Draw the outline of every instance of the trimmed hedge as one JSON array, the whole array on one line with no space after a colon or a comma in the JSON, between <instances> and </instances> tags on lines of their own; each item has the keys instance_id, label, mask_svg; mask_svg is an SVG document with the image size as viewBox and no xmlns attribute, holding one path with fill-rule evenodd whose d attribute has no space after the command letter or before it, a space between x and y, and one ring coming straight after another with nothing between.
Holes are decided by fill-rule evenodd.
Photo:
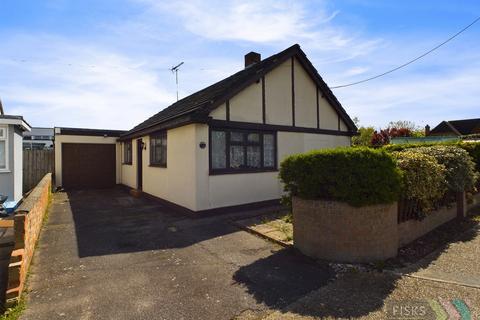
<instances>
[{"instance_id":1,"label":"trimmed hedge","mask_svg":"<svg viewBox=\"0 0 480 320\"><path fill-rule=\"evenodd\" d=\"M446 190L445 175L446 170L444 165L438 163L434 156L419 152L416 148L400 152L394 152L394 155L397 159L397 164L403 173L402 178L402 198L415 201L424 212L433 209L436 202L444 196Z\"/></svg>"},{"instance_id":2,"label":"trimmed hedge","mask_svg":"<svg viewBox=\"0 0 480 320\"><path fill-rule=\"evenodd\" d=\"M345 202L353 206L362 206L386 203L391 203L397 200L400 194L401 186L401 174L392 155L383 150L378 150L370 148L338 148L310 152L303 154L293 155L287 158L281 163L280 178L284 184L285 191L293 195L308 199L321 199Z\"/></svg>"}]
</instances>

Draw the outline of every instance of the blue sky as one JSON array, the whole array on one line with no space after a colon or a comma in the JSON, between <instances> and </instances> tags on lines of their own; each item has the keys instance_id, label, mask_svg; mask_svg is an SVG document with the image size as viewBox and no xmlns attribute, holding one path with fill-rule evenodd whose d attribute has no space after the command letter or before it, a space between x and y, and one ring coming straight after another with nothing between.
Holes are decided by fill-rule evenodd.
<instances>
[{"instance_id":1,"label":"blue sky","mask_svg":"<svg viewBox=\"0 0 480 320\"><path fill-rule=\"evenodd\" d=\"M181 61L185 62L180 72L180 96L186 96L241 69L244 53L254 50L266 57L298 42L328 84L333 86L360 80L392 68L422 53L446 39L480 15L480 1L395 1L360 0L312 1L229 1L77 0L0 0L0 97L8 114L22 114L33 126L62 126L128 129L175 101L175 78L168 69ZM411 120L422 126L426 124L435 125L441 120L480 117L480 22L451 43L413 65L383 78L360 85L333 90L350 115L359 117L362 125L382 126L393 120Z\"/></svg>"}]
</instances>

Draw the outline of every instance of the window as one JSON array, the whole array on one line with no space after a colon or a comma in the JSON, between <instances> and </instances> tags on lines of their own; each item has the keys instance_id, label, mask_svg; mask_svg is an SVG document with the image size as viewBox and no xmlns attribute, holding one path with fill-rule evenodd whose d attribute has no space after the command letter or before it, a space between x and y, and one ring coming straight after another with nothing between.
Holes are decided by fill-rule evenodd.
<instances>
[{"instance_id":1,"label":"window","mask_svg":"<svg viewBox=\"0 0 480 320\"><path fill-rule=\"evenodd\" d=\"M167 132L162 132L150 136L150 165L154 166L167 167Z\"/></svg>"},{"instance_id":2,"label":"window","mask_svg":"<svg viewBox=\"0 0 480 320\"><path fill-rule=\"evenodd\" d=\"M7 163L8 165L8 159L7 150L8 146L7 133L7 127L3 126L0 126L0 171L4 171L8 170Z\"/></svg>"},{"instance_id":3,"label":"window","mask_svg":"<svg viewBox=\"0 0 480 320\"><path fill-rule=\"evenodd\" d=\"M123 157L123 163L126 164L132 164L132 141L127 141L123 143L124 147L123 152L124 152Z\"/></svg>"},{"instance_id":4,"label":"window","mask_svg":"<svg viewBox=\"0 0 480 320\"><path fill-rule=\"evenodd\" d=\"M276 133L248 131L229 129L211 129L211 146L210 150L211 162L210 167L212 173L260 172L263 171L271 171L276 170Z\"/></svg>"}]
</instances>

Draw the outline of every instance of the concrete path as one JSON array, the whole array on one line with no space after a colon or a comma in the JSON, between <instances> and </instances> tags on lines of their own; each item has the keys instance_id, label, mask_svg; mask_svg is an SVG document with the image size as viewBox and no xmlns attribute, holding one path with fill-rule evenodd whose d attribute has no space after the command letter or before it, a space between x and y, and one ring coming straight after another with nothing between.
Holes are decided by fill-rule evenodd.
<instances>
[{"instance_id":1,"label":"concrete path","mask_svg":"<svg viewBox=\"0 0 480 320\"><path fill-rule=\"evenodd\" d=\"M285 307L311 291L324 287L332 273L327 267L314 263L302 256L240 230L230 223L231 216L192 219L172 213L155 202L133 198L120 189L99 191L89 191L55 194L48 221L42 233L31 270L27 308L21 319L227 319L249 315L262 316Z\"/></svg>"}]
</instances>

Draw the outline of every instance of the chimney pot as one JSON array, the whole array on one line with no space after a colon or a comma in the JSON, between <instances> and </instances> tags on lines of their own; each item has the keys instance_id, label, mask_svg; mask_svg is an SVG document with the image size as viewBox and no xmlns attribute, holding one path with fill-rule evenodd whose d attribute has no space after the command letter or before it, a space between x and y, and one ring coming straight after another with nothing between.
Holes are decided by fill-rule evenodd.
<instances>
[{"instance_id":1,"label":"chimney pot","mask_svg":"<svg viewBox=\"0 0 480 320\"><path fill-rule=\"evenodd\" d=\"M255 52L252 51L245 55L245 68L249 67L249 66L259 62L261 61L261 56L259 53Z\"/></svg>"}]
</instances>

